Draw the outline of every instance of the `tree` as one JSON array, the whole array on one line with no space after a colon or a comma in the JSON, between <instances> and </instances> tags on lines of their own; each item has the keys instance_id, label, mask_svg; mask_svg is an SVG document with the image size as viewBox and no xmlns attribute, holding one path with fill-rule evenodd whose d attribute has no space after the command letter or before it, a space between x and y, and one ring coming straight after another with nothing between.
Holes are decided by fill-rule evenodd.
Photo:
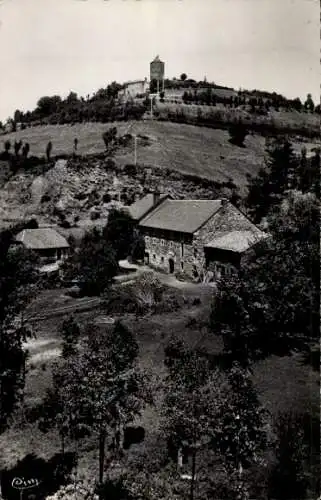
<instances>
[{"instance_id":1,"label":"tree","mask_svg":"<svg viewBox=\"0 0 321 500\"><path fill-rule=\"evenodd\" d=\"M145 249L145 241L143 236L139 234L134 234L134 237L131 248L131 257L134 262L136 262L144 259Z\"/></svg>"},{"instance_id":2,"label":"tree","mask_svg":"<svg viewBox=\"0 0 321 500\"><path fill-rule=\"evenodd\" d=\"M116 255L116 259L118 260L127 258L130 253L135 240L136 239L134 231L134 222L130 215L123 211L112 209L109 213L107 223L103 231L103 235L106 241L114 248Z\"/></svg>"},{"instance_id":3,"label":"tree","mask_svg":"<svg viewBox=\"0 0 321 500\"><path fill-rule=\"evenodd\" d=\"M105 447L108 434L118 443L120 428L133 420L142 410L144 401L148 399L143 375L135 368L135 361L138 351L137 343L128 329L118 323L111 331L101 331L90 324L87 329L88 337L75 355L68 357L56 372L57 381L56 386L57 400L63 402L63 409L58 413L63 415L59 422L66 422L67 435L76 436L80 431L92 434L97 437L99 453L99 484L103 482L105 458ZM50 404L50 409L54 413L54 405Z\"/></svg>"},{"instance_id":4,"label":"tree","mask_svg":"<svg viewBox=\"0 0 321 500\"><path fill-rule=\"evenodd\" d=\"M245 138L248 133L248 131L245 125L240 121L238 121L230 126L229 131L230 137L230 141L231 143L240 147L244 147L244 142Z\"/></svg>"},{"instance_id":5,"label":"tree","mask_svg":"<svg viewBox=\"0 0 321 500\"><path fill-rule=\"evenodd\" d=\"M27 159L30 149L30 147L29 143L26 142L23 146L22 149L22 155L24 159Z\"/></svg>"},{"instance_id":6,"label":"tree","mask_svg":"<svg viewBox=\"0 0 321 500\"><path fill-rule=\"evenodd\" d=\"M309 111L313 112L315 107L314 103L312 99L312 97L310 93L308 93L307 96L307 98L304 104L304 108Z\"/></svg>"},{"instance_id":7,"label":"tree","mask_svg":"<svg viewBox=\"0 0 321 500\"><path fill-rule=\"evenodd\" d=\"M187 77L186 73L182 73L180 77L181 81L185 82L184 81L188 78Z\"/></svg>"},{"instance_id":8,"label":"tree","mask_svg":"<svg viewBox=\"0 0 321 500\"><path fill-rule=\"evenodd\" d=\"M199 450L205 447L223 455L229 474L238 473L235 489L243 495L238 498L244 498L247 489L242 477L243 469L255 462L258 456L263 450L266 444L266 433L264 427L265 413L261 407L249 376L242 368L235 364L227 375L218 370L212 371L205 357L194 351L188 351L182 342L173 340L167 347L165 354L165 363L170 374L166 382L166 389L164 415L164 423L165 433L171 438L177 449L187 448L192 455L192 475L189 499L194 499L195 474L196 470L196 456Z\"/></svg>"},{"instance_id":9,"label":"tree","mask_svg":"<svg viewBox=\"0 0 321 500\"><path fill-rule=\"evenodd\" d=\"M11 144L10 140L6 140L4 146L5 151L8 155L11 147Z\"/></svg>"},{"instance_id":10,"label":"tree","mask_svg":"<svg viewBox=\"0 0 321 500\"><path fill-rule=\"evenodd\" d=\"M267 214L272 206L277 204L281 201L285 191L294 187L296 183L296 172L298 161L294 154L292 145L287 139L279 138L266 143L266 151L265 168L261 168L256 177L248 176L248 194L245 200L245 204L254 222L259 223Z\"/></svg>"},{"instance_id":11,"label":"tree","mask_svg":"<svg viewBox=\"0 0 321 500\"><path fill-rule=\"evenodd\" d=\"M17 109L14 114L14 122L17 123L22 122L23 120L23 113L19 110Z\"/></svg>"},{"instance_id":12,"label":"tree","mask_svg":"<svg viewBox=\"0 0 321 500\"><path fill-rule=\"evenodd\" d=\"M315 153L312 157L308 158L306 148L302 148L300 160L297 170L296 177L296 188L304 193L307 192L311 192L320 198L320 154L319 150L315 150Z\"/></svg>"},{"instance_id":13,"label":"tree","mask_svg":"<svg viewBox=\"0 0 321 500\"><path fill-rule=\"evenodd\" d=\"M61 335L63 340L62 349L62 354L63 358L66 358L75 354L76 354L76 349L80 334L80 328L78 324L72 316L71 316L63 322L61 329Z\"/></svg>"},{"instance_id":14,"label":"tree","mask_svg":"<svg viewBox=\"0 0 321 500\"><path fill-rule=\"evenodd\" d=\"M236 360L246 367L252 360L263 358L271 354L284 355L307 346L311 340L317 338L319 327L318 313L319 305L318 291L319 285L318 235L319 219L319 203L313 195L294 192L290 192L281 204L271 212L268 218L269 229L272 237L257 247L237 276L230 277L218 284L218 292L214 301L211 318L211 325L214 332L222 336L225 353L230 360Z\"/></svg>"},{"instance_id":15,"label":"tree","mask_svg":"<svg viewBox=\"0 0 321 500\"><path fill-rule=\"evenodd\" d=\"M117 142L117 129L116 127L112 127L102 134L102 137L107 151L111 153L113 153L115 146Z\"/></svg>"},{"instance_id":16,"label":"tree","mask_svg":"<svg viewBox=\"0 0 321 500\"><path fill-rule=\"evenodd\" d=\"M22 398L25 379L25 369L26 353L22 345L30 335L30 331L26 326L23 315L25 308L35 293L39 275L36 266L38 261L35 255L31 252L22 248L14 249L10 247L14 233L18 232L18 228L0 233L0 433L5 429L14 410Z\"/></svg>"},{"instance_id":17,"label":"tree","mask_svg":"<svg viewBox=\"0 0 321 500\"><path fill-rule=\"evenodd\" d=\"M74 141L74 154L76 154L78 146L78 138L75 138Z\"/></svg>"},{"instance_id":18,"label":"tree","mask_svg":"<svg viewBox=\"0 0 321 500\"><path fill-rule=\"evenodd\" d=\"M277 438L276 447L276 453L277 463L272 471L269 482L270 496L278 500L289 500L306 498L307 488L309 484L308 478L305 469L305 463L308 459L309 455L309 451L308 446L304 443L303 426L302 417L289 413L279 414L275 425L275 429Z\"/></svg>"},{"instance_id":19,"label":"tree","mask_svg":"<svg viewBox=\"0 0 321 500\"><path fill-rule=\"evenodd\" d=\"M299 97L295 98L292 102L292 106L295 110L300 111L301 111L303 106L301 101Z\"/></svg>"},{"instance_id":20,"label":"tree","mask_svg":"<svg viewBox=\"0 0 321 500\"><path fill-rule=\"evenodd\" d=\"M60 96L56 95L50 97L49 96L45 96L41 98L38 100L36 112L38 112L41 118L44 118L49 116L52 114L57 113L61 105L62 101Z\"/></svg>"},{"instance_id":21,"label":"tree","mask_svg":"<svg viewBox=\"0 0 321 500\"><path fill-rule=\"evenodd\" d=\"M15 141L14 146L15 155L18 156L19 154L19 152L22 146L22 141L20 140L19 142Z\"/></svg>"},{"instance_id":22,"label":"tree","mask_svg":"<svg viewBox=\"0 0 321 500\"><path fill-rule=\"evenodd\" d=\"M113 277L115 276L118 270L118 265L115 251L111 245L106 243L100 230L95 229L85 234L79 248L64 264L63 268L66 277L72 279L77 278L83 294L88 295L99 295L109 287Z\"/></svg>"},{"instance_id":23,"label":"tree","mask_svg":"<svg viewBox=\"0 0 321 500\"><path fill-rule=\"evenodd\" d=\"M53 142L49 141L46 148L46 153L47 161L49 162L50 160L52 148L52 143Z\"/></svg>"}]
</instances>

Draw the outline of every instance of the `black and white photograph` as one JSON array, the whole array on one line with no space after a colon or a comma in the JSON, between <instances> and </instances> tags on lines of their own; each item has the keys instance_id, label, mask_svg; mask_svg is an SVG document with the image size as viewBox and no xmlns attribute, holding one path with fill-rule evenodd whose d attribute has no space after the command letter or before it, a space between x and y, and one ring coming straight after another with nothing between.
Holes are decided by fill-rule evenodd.
<instances>
[{"instance_id":1,"label":"black and white photograph","mask_svg":"<svg viewBox=\"0 0 321 500\"><path fill-rule=\"evenodd\" d=\"M320 36L320 4L318 0L0 0L0 500L320 500Z\"/></svg>"}]
</instances>

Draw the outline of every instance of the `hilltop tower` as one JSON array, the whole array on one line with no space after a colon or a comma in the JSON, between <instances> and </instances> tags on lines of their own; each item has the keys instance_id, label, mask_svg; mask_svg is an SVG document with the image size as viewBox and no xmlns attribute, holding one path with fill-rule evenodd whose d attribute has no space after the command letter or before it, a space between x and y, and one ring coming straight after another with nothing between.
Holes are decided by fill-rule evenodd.
<instances>
[{"instance_id":1,"label":"hilltop tower","mask_svg":"<svg viewBox=\"0 0 321 500\"><path fill-rule=\"evenodd\" d=\"M150 63L150 82L152 87L152 82L156 82L157 88L157 93L159 93L161 87L162 91L164 91L164 81L165 67L165 63L161 61L158 55L157 55L155 59Z\"/></svg>"}]
</instances>

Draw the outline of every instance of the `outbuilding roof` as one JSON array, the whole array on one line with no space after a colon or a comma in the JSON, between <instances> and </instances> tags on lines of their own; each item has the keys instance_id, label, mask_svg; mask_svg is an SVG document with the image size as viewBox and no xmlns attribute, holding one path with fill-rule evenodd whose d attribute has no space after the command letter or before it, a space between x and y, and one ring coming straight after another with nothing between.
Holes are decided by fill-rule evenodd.
<instances>
[{"instance_id":1,"label":"outbuilding roof","mask_svg":"<svg viewBox=\"0 0 321 500\"><path fill-rule=\"evenodd\" d=\"M151 193L146 195L142 198L138 200L128 207L128 211L132 218L137 221L144 217L146 215L155 207L161 202L166 199L168 195L160 194L158 202L155 205L154 200L154 195L155 194Z\"/></svg>"},{"instance_id":2,"label":"outbuilding roof","mask_svg":"<svg viewBox=\"0 0 321 500\"><path fill-rule=\"evenodd\" d=\"M192 234L195 232L213 216L219 210L222 205L222 200L177 200L165 199L162 203L143 218L139 224L140 227L144 227L160 229L184 233Z\"/></svg>"},{"instance_id":3,"label":"outbuilding roof","mask_svg":"<svg viewBox=\"0 0 321 500\"><path fill-rule=\"evenodd\" d=\"M16 235L16 241L22 243L25 247L30 249L39 250L61 248L68 248L69 245L65 238L54 229L52 228L39 228L35 229L25 229Z\"/></svg>"},{"instance_id":4,"label":"outbuilding roof","mask_svg":"<svg viewBox=\"0 0 321 500\"><path fill-rule=\"evenodd\" d=\"M210 248L217 249L226 250L238 253L242 253L244 252L260 241L267 238L269 236L258 229L256 231L238 230L223 232L218 233L209 243L205 245L205 248Z\"/></svg>"}]
</instances>

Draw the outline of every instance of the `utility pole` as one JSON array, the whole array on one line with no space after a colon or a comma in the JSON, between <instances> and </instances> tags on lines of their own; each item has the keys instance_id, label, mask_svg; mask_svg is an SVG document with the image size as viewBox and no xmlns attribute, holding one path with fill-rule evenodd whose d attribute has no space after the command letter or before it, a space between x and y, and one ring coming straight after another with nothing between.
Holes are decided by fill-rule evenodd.
<instances>
[{"instance_id":1,"label":"utility pole","mask_svg":"<svg viewBox=\"0 0 321 500\"><path fill-rule=\"evenodd\" d=\"M151 112L151 117L153 117L153 104L152 97L150 97L151 105L150 114Z\"/></svg>"},{"instance_id":2,"label":"utility pole","mask_svg":"<svg viewBox=\"0 0 321 500\"><path fill-rule=\"evenodd\" d=\"M135 134L134 137L134 163L136 167L137 164L137 134Z\"/></svg>"}]
</instances>

